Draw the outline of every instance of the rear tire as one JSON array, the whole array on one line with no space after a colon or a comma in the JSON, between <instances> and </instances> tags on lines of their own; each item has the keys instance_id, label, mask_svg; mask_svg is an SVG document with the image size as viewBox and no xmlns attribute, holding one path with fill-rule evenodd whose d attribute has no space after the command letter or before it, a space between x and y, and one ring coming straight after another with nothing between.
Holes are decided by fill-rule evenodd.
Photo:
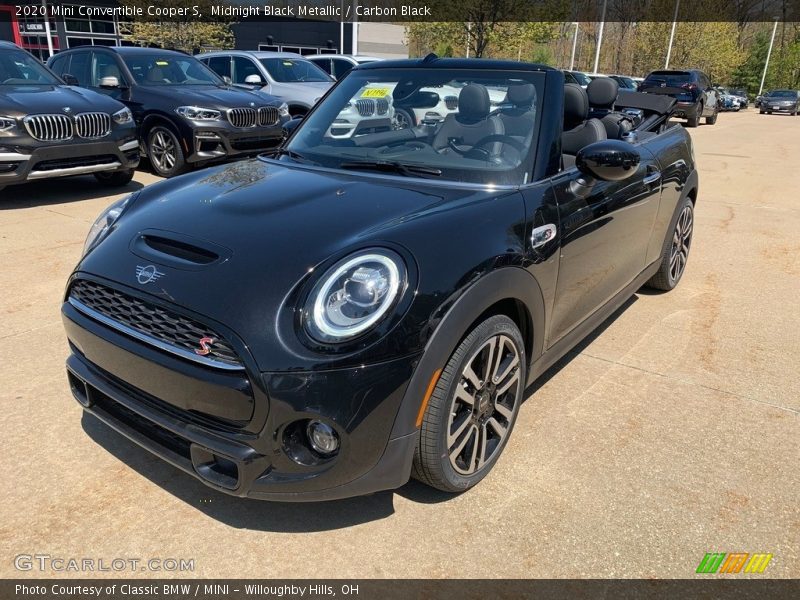
<instances>
[{"instance_id":1,"label":"rear tire","mask_svg":"<svg viewBox=\"0 0 800 600\"><path fill-rule=\"evenodd\" d=\"M126 169L126 170L107 172L103 172L93 173L98 182L105 186L114 187L119 187L127 185L132 179L134 175L134 169Z\"/></svg>"},{"instance_id":2,"label":"rear tire","mask_svg":"<svg viewBox=\"0 0 800 600\"><path fill-rule=\"evenodd\" d=\"M671 225L664 242L662 249L662 257L658 272L645 284L649 287L665 291L670 291L676 287L684 273L693 237L694 206L690 198L686 198L680 206L677 212L677 217Z\"/></svg>"},{"instance_id":3,"label":"rear tire","mask_svg":"<svg viewBox=\"0 0 800 600\"><path fill-rule=\"evenodd\" d=\"M147 134L147 154L154 171L161 176L167 178L179 175L188 170L179 138L171 129L163 125L155 125Z\"/></svg>"},{"instance_id":4,"label":"rear tire","mask_svg":"<svg viewBox=\"0 0 800 600\"><path fill-rule=\"evenodd\" d=\"M511 434L523 399L526 375L526 362L524 341L516 324L505 315L495 315L482 322L463 339L446 364L426 407L414 457L412 476L420 481L445 492L462 492L474 486L486 476L497 462Z\"/></svg>"},{"instance_id":5,"label":"rear tire","mask_svg":"<svg viewBox=\"0 0 800 600\"><path fill-rule=\"evenodd\" d=\"M709 125L713 125L716 123L718 114L716 111L712 116L708 117L706 117L706 124Z\"/></svg>"},{"instance_id":6,"label":"rear tire","mask_svg":"<svg viewBox=\"0 0 800 600\"><path fill-rule=\"evenodd\" d=\"M694 128L698 127L699 123L699 117L692 117L687 119L687 126L691 128Z\"/></svg>"}]
</instances>

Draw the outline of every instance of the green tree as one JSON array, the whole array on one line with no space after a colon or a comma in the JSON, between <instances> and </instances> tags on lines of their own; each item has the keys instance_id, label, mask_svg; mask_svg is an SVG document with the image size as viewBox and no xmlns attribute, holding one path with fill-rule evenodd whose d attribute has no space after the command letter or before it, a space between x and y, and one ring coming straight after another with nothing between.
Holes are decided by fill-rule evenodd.
<instances>
[{"instance_id":1,"label":"green tree","mask_svg":"<svg viewBox=\"0 0 800 600\"><path fill-rule=\"evenodd\" d=\"M234 44L234 36L229 23L222 18L214 23L189 19L154 19L121 22L120 26L124 39L138 45L176 49L191 52L204 48L216 48L223 49L232 48ZM193 0L192 5L196 6L203 15L210 15L213 2L209 0ZM157 3L159 7L187 8L184 0L163 0ZM140 7L147 13L147 7L154 3L140 0L122 0L121 5Z\"/></svg>"}]
</instances>

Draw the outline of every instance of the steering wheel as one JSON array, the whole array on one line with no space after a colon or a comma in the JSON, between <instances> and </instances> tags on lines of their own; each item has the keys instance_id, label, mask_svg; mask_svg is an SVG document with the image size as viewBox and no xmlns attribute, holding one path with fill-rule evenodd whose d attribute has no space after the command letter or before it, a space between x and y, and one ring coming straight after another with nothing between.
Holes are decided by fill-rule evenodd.
<instances>
[{"instance_id":1,"label":"steering wheel","mask_svg":"<svg viewBox=\"0 0 800 600\"><path fill-rule=\"evenodd\" d=\"M473 149L482 149L482 146L498 142L512 147L522 154L527 150L526 146L520 142L506 135L494 134L485 137L475 143Z\"/></svg>"},{"instance_id":2,"label":"steering wheel","mask_svg":"<svg viewBox=\"0 0 800 600\"><path fill-rule=\"evenodd\" d=\"M498 134L492 134L477 141L472 147L467 150L463 150L457 146L456 142L452 139L448 141L449 147L458 154L467 158L478 160L492 161L499 157L494 156L485 146L496 143L506 144L517 150L521 154L525 152L526 148L523 144L507 136Z\"/></svg>"}]
</instances>

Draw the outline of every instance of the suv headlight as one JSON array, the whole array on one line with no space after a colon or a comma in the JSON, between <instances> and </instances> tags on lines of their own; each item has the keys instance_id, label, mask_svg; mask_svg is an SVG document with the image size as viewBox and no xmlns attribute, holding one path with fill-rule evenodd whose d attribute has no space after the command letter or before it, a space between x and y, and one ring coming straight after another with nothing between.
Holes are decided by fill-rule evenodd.
<instances>
[{"instance_id":1,"label":"suv headlight","mask_svg":"<svg viewBox=\"0 0 800 600\"><path fill-rule=\"evenodd\" d=\"M83 250L83 257L105 238L111 230L115 223L138 194L138 191L121 199L107 207L98 217L93 224L87 236Z\"/></svg>"},{"instance_id":2,"label":"suv headlight","mask_svg":"<svg viewBox=\"0 0 800 600\"><path fill-rule=\"evenodd\" d=\"M279 106L278 111L279 109L279 115L282 117L288 117L289 115L289 108L287 103L283 103Z\"/></svg>"},{"instance_id":3,"label":"suv headlight","mask_svg":"<svg viewBox=\"0 0 800 600\"><path fill-rule=\"evenodd\" d=\"M310 336L320 342L335 343L342 342L364 333L379 323L395 305L406 285L407 279L407 270L401 257L388 249L371 249L357 253L338 262L326 271L314 287L306 302L304 313L306 329Z\"/></svg>"},{"instance_id":4,"label":"suv headlight","mask_svg":"<svg viewBox=\"0 0 800 600\"><path fill-rule=\"evenodd\" d=\"M16 125L16 120L10 117L0 116L0 131L6 131L15 127Z\"/></svg>"},{"instance_id":5,"label":"suv headlight","mask_svg":"<svg viewBox=\"0 0 800 600\"><path fill-rule=\"evenodd\" d=\"M176 113L190 120L202 121L217 120L221 119L222 112L215 109L211 109L194 106L182 106L175 109Z\"/></svg>"},{"instance_id":6,"label":"suv headlight","mask_svg":"<svg viewBox=\"0 0 800 600\"><path fill-rule=\"evenodd\" d=\"M125 107L112 115L114 121L119 124L123 124L131 122L133 119L132 113L129 108Z\"/></svg>"}]
</instances>

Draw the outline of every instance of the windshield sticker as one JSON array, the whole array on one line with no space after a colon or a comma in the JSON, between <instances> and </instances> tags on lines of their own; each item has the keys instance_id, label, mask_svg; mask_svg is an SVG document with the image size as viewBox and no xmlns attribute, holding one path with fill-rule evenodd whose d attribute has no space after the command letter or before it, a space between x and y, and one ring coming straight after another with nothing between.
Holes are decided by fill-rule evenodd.
<instances>
[{"instance_id":1,"label":"windshield sticker","mask_svg":"<svg viewBox=\"0 0 800 600\"><path fill-rule=\"evenodd\" d=\"M365 89L361 96L363 98L382 98L387 96L390 91L386 88L373 88L371 89Z\"/></svg>"}]
</instances>

